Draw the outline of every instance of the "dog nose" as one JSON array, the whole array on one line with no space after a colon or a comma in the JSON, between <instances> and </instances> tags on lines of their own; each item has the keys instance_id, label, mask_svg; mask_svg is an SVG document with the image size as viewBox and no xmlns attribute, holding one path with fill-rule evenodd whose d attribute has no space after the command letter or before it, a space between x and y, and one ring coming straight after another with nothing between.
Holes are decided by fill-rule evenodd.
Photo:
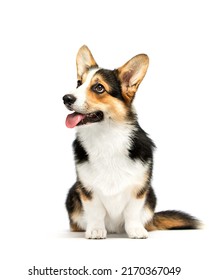
<instances>
[{"instance_id":1,"label":"dog nose","mask_svg":"<svg viewBox=\"0 0 209 280\"><path fill-rule=\"evenodd\" d=\"M76 101L76 97L74 95L70 94L66 94L63 98L63 101L65 105L71 105Z\"/></svg>"}]
</instances>

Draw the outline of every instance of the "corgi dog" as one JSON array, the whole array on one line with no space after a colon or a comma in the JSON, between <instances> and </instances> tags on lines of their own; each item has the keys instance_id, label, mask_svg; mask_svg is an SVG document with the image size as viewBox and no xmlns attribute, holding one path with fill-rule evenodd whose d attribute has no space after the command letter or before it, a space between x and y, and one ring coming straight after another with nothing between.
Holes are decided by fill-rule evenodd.
<instances>
[{"instance_id":1,"label":"corgi dog","mask_svg":"<svg viewBox=\"0 0 209 280\"><path fill-rule=\"evenodd\" d=\"M108 70L99 67L88 47L84 45L79 49L76 60L77 70L77 88L64 96L63 101L68 110L73 112L66 117L66 127L71 128L76 127L76 138L73 143L77 180L69 191L66 201L66 206L70 221L71 231L85 231L85 237L89 239L103 239L107 237L107 233L121 233L126 232L129 238L148 238L148 231L160 229L196 229L200 227L200 222L195 218L183 212L174 210L155 213L156 197L151 184L152 179L154 143L140 126L137 120L137 114L133 106L133 101L138 88L147 71L149 60L147 55L143 54L136 55L121 67L114 70Z\"/></svg>"}]
</instances>

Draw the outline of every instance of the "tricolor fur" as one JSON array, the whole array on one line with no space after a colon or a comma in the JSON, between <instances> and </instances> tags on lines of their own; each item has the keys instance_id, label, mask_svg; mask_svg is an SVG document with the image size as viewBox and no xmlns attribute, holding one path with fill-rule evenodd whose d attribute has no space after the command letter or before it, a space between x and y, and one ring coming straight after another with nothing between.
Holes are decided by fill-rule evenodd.
<instances>
[{"instance_id":1,"label":"tricolor fur","mask_svg":"<svg viewBox=\"0 0 209 280\"><path fill-rule=\"evenodd\" d=\"M136 92L147 71L149 61L147 55L141 54L134 57L121 67L114 70L101 69L97 64L88 48L84 46L79 49L77 56L77 77L78 81L77 88L63 97L66 107L73 112L67 116L66 123L67 127L76 127L77 131L76 138L73 144L77 176L77 181L68 193L66 204L70 220L71 231L85 231L86 238L106 238L107 233L120 233L125 231L130 238L147 238L149 230L161 229L198 228L200 222L188 214L178 211L167 211L154 213L156 202L156 196L151 186L154 144L137 122L137 115L132 104Z\"/></svg>"}]
</instances>

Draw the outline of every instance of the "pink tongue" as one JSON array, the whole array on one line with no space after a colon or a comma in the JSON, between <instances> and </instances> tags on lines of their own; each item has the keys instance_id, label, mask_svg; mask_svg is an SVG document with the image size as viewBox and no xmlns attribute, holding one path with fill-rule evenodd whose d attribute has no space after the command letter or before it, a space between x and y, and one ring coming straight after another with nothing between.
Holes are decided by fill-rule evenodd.
<instances>
[{"instance_id":1,"label":"pink tongue","mask_svg":"<svg viewBox=\"0 0 209 280\"><path fill-rule=\"evenodd\" d=\"M85 115L80 114L76 113L71 113L73 114L69 114L66 119L66 126L69 128L74 128L79 122L85 118Z\"/></svg>"}]
</instances>

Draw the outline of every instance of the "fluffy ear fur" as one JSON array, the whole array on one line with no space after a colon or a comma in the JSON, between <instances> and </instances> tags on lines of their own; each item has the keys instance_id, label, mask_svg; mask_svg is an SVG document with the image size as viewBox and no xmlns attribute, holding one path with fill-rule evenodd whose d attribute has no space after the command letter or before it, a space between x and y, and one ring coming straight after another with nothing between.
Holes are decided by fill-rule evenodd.
<instances>
[{"instance_id":1,"label":"fluffy ear fur","mask_svg":"<svg viewBox=\"0 0 209 280\"><path fill-rule=\"evenodd\" d=\"M81 80L83 75L90 69L88 68L94 67L98 67L98 66L93 56L90 51L86 45L83 45L79 50L77 54L76 62L77 68L77 76L78 80Z\"/></svg>"},{"instance_id":2,"label":"fluffy ear fur","mask_svg":"<svg viewBox=\"0 0 209 280\"><path fill-rule=\"evenodd\" d=\"M131 103L132 102L139 85L143 79L146 73L149 64L149 60L148 56L144 54L141 54L134 57L121 67L116 70L117 74L122 86L122 93L124 98L127 103Z\"/></svg>"}]
</instances>

